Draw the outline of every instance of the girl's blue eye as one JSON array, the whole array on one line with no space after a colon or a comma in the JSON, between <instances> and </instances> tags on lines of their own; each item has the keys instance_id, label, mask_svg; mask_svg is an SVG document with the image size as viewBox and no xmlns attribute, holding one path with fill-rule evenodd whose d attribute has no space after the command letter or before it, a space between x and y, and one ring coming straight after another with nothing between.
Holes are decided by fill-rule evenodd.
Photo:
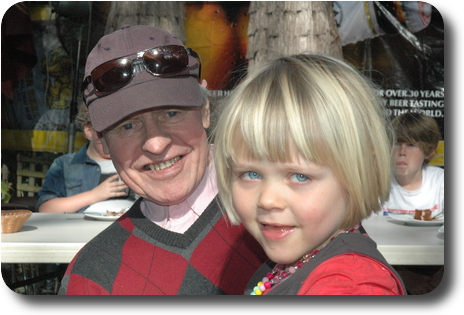
<instances>
[{"instance_id":1,"label":"girl's blue eye","mask_svg":"<svg viewBox=\"0 0 464 315\"><path fill-rule=\"evenodd\" d=\"M302 174L293 174L291 177L294 181L299 182L305 182L310 179L306 176Z\"/></svg>"},{"instance_id":2,"label":"girl's blue eye","mask_svg":"<svg viewBox=\"0 0 464 315\"><path fill-rule=\"evenodd\" d=\"M247 171L249 172L245 172L243 175L244 178L250 180L254 180L259 179L262 177L259 174L259 173L252 171Z\"/></svg>"}]
</instances>

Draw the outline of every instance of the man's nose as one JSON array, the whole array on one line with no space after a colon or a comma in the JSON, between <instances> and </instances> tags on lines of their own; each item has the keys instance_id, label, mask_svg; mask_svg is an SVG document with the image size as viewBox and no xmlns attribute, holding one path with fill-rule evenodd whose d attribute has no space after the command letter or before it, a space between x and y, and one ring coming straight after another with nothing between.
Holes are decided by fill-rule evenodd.
<instances>
[{"instance_id":1,"label":"man's nose","mask_svg":"<svg viewBox=\"0 0 464 315\"><path fill-rule=\"evenodd\" d=\"M144 133L143 150L149 152L153 154L158 155L162 154L166 149L172 142L172 138L170 134L164 130L155 122L150 121L150 122L145 123L144 128Z\"/></svg>"}]
</instances>

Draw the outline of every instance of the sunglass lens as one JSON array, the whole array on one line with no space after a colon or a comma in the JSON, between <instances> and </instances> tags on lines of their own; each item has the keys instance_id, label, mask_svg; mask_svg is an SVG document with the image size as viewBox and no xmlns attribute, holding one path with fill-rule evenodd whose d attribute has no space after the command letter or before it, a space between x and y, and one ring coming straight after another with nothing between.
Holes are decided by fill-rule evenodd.
<instances>
[{"instance_id":1,"label":"sunglass lens","mask_svg":"<svg viewBox=\"0 0 464 315\"><path fill-rule=\"evenodd\" d=\"M92 79L95 90L101 94L106 94L111 93L127 85L131 81L132 77L132 65L129 59L123 59L113 60L102 65L96 68L92 73Z\"/></svg>"},{"instance_id":2,"label":"sunglass lens","mask_svg":"<svg viewBox=\"0 0 464 315\"><path fill-rule=\"evenodd\" d=\"M163 47L159 47L145 52L144 57L145 64L147 68L151 73L155 75L172 74L179 72L187 68L188 64L188 56L186 51L184 47L178 46L167 46Z\"/></svg>"}]
</instances>

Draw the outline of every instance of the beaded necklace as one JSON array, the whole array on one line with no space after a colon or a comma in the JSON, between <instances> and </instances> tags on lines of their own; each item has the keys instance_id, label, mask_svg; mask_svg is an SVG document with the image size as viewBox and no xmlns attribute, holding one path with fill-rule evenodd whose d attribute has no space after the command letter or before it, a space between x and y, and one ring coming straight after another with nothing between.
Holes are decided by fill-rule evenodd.
<instances>
[{"instance_id":1,"label":"beaded necklace","mask_svg":"<svg viewBox=\"0 0 464 315\"><path fill-rule=\"evenodd\" d=\"M275 285L281 283L292 275L298 270L302 268L305 264L315 257L325 246L333 240L337 236L333 236L318 249L306 254L298 261L292 266L291 266L286 270L285 264L276 264L272 270L272 272L267 273L265 277L263 277L262 281L258 282L249 295L261 295L267 290L271 289ZM356 226L347 230L341 231L337 234L348 233L354 232L356 230L362 225L358 223Z\"/></svg>"}]
</instances>

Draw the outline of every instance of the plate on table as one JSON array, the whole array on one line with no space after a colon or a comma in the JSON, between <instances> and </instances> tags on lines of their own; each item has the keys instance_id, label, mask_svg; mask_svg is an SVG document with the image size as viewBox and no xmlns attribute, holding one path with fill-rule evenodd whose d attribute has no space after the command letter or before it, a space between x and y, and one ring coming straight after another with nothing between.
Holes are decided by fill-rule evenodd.
<instances>
[{"instance_id":1,"label":"plate on table","mask_svg":"<svg viewBox=\"0 0 464 315\"><path fill-rule=\"evenodd\" d=\"M395 220L403 222L407 225L424 226L436 226L443 225L444 223L444 219L436 219L432 221L425 221L414 219L414 215L406 214L395 214L389 213L388 216Z\"/></svg>"},{"instance_id":2,"label":"plate on table","mask_svg":"<svg viewBox=\"0 0 464 315\"><path fill-rule=\"evenodd\" d=\"M94 218L92 219L101 220L112 221L116 220L130 208L135 201L133 200L119 199L114 200L108 200L96 203L88 207L84 212L85 217ZM109 214L109 212L116 213L116 215Z\"/></svg>"}]
</instances>

